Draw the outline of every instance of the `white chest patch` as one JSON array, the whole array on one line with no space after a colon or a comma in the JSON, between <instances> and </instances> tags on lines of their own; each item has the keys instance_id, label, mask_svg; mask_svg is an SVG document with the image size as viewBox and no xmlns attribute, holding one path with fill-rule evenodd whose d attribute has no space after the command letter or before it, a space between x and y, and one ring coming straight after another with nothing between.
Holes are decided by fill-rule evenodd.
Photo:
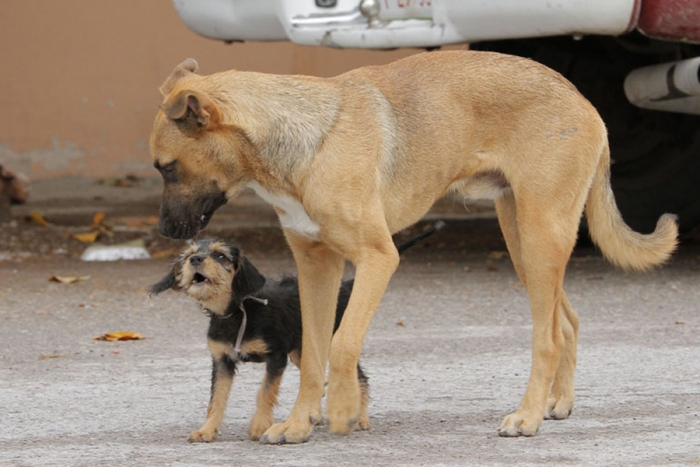
<instances>
[{"instance_id":1,"label":"white chest patch","mask_svg":"<svg viewBox=\"0 0 700 467\"><path fill-rule=\"evenodd\" d=\"M253 189L258 196L278 209L280 222L283 228L290 230L314 240L317 239L317 235L321 228L311 219L301 203L286 195L273 194L260 185L257 181L252 181L246 185Z\"/></svg>"}]
</instances>

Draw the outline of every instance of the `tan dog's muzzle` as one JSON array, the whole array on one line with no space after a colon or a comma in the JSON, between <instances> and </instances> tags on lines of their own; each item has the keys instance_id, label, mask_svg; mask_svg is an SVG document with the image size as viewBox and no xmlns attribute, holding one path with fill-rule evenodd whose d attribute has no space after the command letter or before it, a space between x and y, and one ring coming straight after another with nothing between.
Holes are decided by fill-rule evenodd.
<instances>
[{"instance_id":1,"label":"tan dog's muzzle","mask_svg":"<svg viewBox=\"0 0 700 467\"><path fill-rule=\"evenodd\" d=\"M190 196L178 196L166 187L163 196L160 211L159 234L174 239L186 239L194 237L198 232L205 228L216 210L228 202L225 194L217 189L194 198Z\"/></svg>"}]
</instances>

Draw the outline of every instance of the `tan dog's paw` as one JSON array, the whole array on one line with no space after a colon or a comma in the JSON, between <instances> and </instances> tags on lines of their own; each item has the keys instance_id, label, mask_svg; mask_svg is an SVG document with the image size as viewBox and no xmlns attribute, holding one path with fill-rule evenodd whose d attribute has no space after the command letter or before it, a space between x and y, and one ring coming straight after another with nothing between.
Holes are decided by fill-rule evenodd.
<instances>
[{"instance_id":1,"label":"tan dog's paw","mask_svg":"<svg viewBox=\"0 0 700 467\"><path fill-rule=\"evenodd\" d=\"M359 428L360 428L360 423L365 423L368 427L368 421L363 421L357 416L357 412L349 408L341 412L337 406L333 412L328 411L329 431L334 434L346 435Z\"/></svg>"},{"instance_id":2,"label":"tan dog's paw","mask_svg":"<svg viewBox=\"0 0 700 467\"><path fill-rule=\"evenodd\" d=\"M562 420L568 418L571 414L574 402L573 397L569 398L563 396L559 397L549 396L547 403L547 407L544 418L549 419Z\"/></svg>"},{"instance_id":3,"label":"tan dog's paw","mask_svg":"<svg viewBox=\"0 0 700 467\"><path fill-rule=\"evenodd\" d=\"M327 416L329 423L329 432L336 434L346 435L355 430L358 424L363 419L360 416L360 391L356 381L351 380L350 384L346 384L335 386L331 385L329 389L327 407ZM368 420L364 419L363 422L368 424Z\"/></svg>"},{"instance_id":4,"label":"tan dog's paw","mask_svg":"<svg viewBox=\"0 0 700 467\"><path fill-rule=\"evenodd\" d=\"M282 423L273 424L259 439L260 443L267 444L296 444L308 441L314 425L311 420L311 417L306 417L306 420L291 420L291 418Z\"/></svg>"},{"instance_id":5,"label":"tan dog's paw","mask_svg":"<svg viewBox=\"0 0 700 467\"><path fill-rule=\"evenodd\" d=\"M499 436L506 437L529 436L535 436L543 419L542 414L534 414L523 410L519 410L505 417L498 430Z\"/></svg>"},{"instance_id":6,"label":"tan dog's paw","mask_svg":"<svg viewBox=\"0 0 700 467\"><path fill-rule=\"evenodd\" d=\"M201 429L192 432L189 437L188 441L192 443L199 442L212 442L216 440L217 434L216 430L207 430Z\"/></svg>"},{"instance_id":7,"label":"tan dog's paw","mask_svg":"<svg viewBox=\"0 0 700 467\"><path fill-rule=\"evenodd\" d=\"M255 441L260 440L266 431L271 427L274 422L272 416L259 415L256 413L253 418L249 430L249 439Z\"/></svg>"}]
</instances>

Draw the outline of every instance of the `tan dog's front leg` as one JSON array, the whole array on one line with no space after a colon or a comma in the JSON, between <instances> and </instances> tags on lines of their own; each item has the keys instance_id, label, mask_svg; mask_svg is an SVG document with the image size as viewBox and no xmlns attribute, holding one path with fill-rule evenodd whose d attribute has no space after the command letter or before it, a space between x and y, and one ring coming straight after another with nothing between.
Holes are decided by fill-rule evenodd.
<instances>
[{"instance_id":1,"label":"tan dog's front leg","mask_svg":"<svg viewBox=\"0 0 700 467\"><path fill-rule=\"evenodd\" d=\"M324 392L325 374L334 322L337 297L344 266L344 258L321 243L308 240L287 230L286 235L297 264L303 328L299 394L287 421L271 426L260 439L261 443L273 444L306 442L314 426L322 418L321 402Z\"/></svg>"},{"instance_id":2,"label":"tan dog's front leg","mask_svg":"<svg viewBox=\"0 0 700 467\"><path fill-rule=\"evenodd\" d=\"M399 262L399 255L387 233L387 239L382 248L367 249L354 261L356 265L356 275L352 293L342 321L332 340L330 358L330 365L327 410L330 431L339 434L346 434L358 428L358 423L368 426L368 420L360 419L362 406L361 389L358 382L357 367L364 339L374 313L379 304L387 285Z\"/></svg>"},{"instance_id":3,"label":"tan dog's front leg","mask_svg":"<svg viewBox=\"0 0 700 467\"><path fill-rule=\"evenodd\" d=\"M205 422L201 428L191 433L189 439L190 442L211 442L216 440L218 430L223 420L225 410L232 384L235 371L235 362L231 360L225 355L218 355L213 358L212 377L211 394Z\"/></svg>"}]
</instances>

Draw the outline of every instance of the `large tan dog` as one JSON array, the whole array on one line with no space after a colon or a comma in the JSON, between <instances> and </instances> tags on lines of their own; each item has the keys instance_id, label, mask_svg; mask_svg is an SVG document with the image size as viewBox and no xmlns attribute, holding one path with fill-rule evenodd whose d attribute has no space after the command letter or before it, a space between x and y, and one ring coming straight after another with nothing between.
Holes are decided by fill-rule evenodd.
<instances>
[{"instance_id":1,"label":"large tan dog","mask_svg":"<svg viewBox=\"0 0 700 467\"><path fill-rule=\"evenodd\" d=\"M361 68L330 79L230 71L204 76L196 75L197 65L191 58L178 66L160 89L164 98L150 141L155 164L165 181L161 210L160 233L175 238L190 238L206 225L215 210L248 186L275 206L298 267L302 309L303 333L300 392L287 421L271 426L260 441L270 443L305 442L321 416L325 371L330 356L327 414L331 432L345 434L354 429L361 405L356 371L363 341L374 312L400 259L390 235L418 221L438 198L450 193L465 198L494 198L500 222L514 266L529 295L533 320L532 363L529 384L518 410L505 417L498 431L502 436L535 435L544 417L566 418L573 407L578 319L561 286L584 207L593 239L611 262L626 269L645 270L666 261L676 246L677 230L674 216L662 216L653 234L636 234L622 221L609 185L610 158L605 126L594 107L561 75L533 61L492 53L466 51L422 53L385 66ZM334 312L345 259L356 265L355 286L340 328L332 338Z\"/></svg>"}]
</instances>

